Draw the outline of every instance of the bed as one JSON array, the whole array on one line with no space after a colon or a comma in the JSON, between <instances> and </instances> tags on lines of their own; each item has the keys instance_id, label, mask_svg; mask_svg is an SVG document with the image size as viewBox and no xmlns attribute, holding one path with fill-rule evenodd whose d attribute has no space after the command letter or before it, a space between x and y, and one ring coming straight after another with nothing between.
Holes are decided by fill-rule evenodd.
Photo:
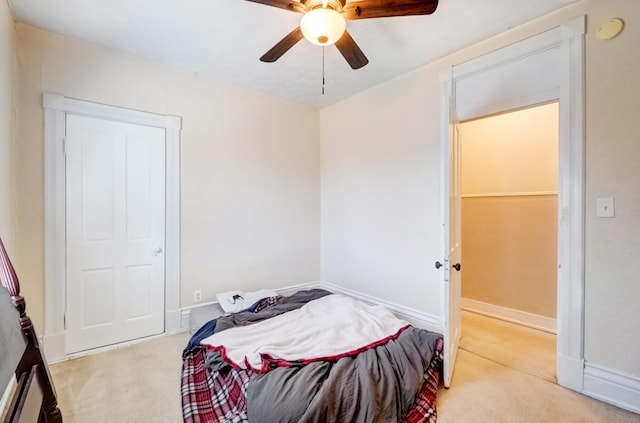
<instances>
[{"instance_id":1,"label":"bed","mask_svg":"<svg viewBox=\"0 0 640 423\"><path fill-rule=\"evenodd\" d=\"M43 423L62 423L62 416L57 404L56 395L44 356L40 348L32 322L26 312L25 300L20 294L20 286L14 269L0 238L0 388L0 421L14 423Z\"/></svg>"},{"instance_id":2,"label":"bed","mask_svg":"<svg viewBox=\"0 0 640 423\"><path fill-rule=\"evenodd\" d=\"M287 297L279 296L264 298L245 310L209 321L193 335L183 354L181 391L184 422L188 423L211 422L215 423L340 422L372 422L432 423L436 421L435 401L442 359L443 340L440 334L416 328L397 318L381 306L372 306L320 289L303 290Z\"/></svg>"}]
</instances>

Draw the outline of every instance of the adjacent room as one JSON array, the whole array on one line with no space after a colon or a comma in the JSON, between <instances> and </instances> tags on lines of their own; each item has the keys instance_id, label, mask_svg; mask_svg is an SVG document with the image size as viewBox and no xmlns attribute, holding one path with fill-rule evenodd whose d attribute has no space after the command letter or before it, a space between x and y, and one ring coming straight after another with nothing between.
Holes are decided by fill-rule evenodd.
<instances>
[{"instance_id":1,"label":"adjacent room","mask_svg":"<svg viewBox=\"0 0 640 423\"><path fill-rule=\"evenodd\" d=\"M559 129L558 125L559 103L551 103L460 123L462 183L462 259L465 267L462 276L462 331L461 348L509 366L555 382L557 275L557 213Z\"/></svg>"},{"instance_id":2,"label":"adjacent room","mask_svg":"<svg viewBox=\"0 0 640 423\"><path fill-rule=\"evenodd\" d=\"M0 414L28 409L47 422L195 421L602 422L640 422L640 280L635 264L640 253L640 120L635 116L640 108L640 1L558 0L471 3L464 0L291 0L101 2L97 0L0 0L0 283L0 295L2 319L2 357L29 357L1 363ZM319 12L339 17L339 35L308 33L306 19ZM301 335L279 354L237 340L268 340ZM38 386L38 404L17 401ZM292 349L315 344L328 349Z\"/></svg>"}]
</instances>

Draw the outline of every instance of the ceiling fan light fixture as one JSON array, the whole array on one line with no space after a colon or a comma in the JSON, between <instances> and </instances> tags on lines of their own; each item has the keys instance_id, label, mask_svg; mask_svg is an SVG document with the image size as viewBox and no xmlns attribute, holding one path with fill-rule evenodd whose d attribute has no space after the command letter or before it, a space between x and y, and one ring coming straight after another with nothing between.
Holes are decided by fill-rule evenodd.
<instances>
[{"instance_id":1,"label":"ceiling fan light fixture","mask_svg":"<svg viewBox=\"0 0 640 423\"><path fill-rule=\"evenodd\" d=\"M329 8L318 8L308 12L303 16L300 24L300 28L305 38L312 43L321 46L332 45L340 39L346 30L346 23L345 19L341 14L334 10Z\"/></svg>"}]
</instances>

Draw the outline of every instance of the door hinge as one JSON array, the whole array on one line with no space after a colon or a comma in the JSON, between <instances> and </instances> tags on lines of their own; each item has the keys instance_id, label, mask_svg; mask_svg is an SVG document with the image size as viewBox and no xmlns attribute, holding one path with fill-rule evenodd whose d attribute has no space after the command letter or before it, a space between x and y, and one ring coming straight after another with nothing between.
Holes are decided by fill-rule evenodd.
<instances>
[{"instance_id":1,"label":"door hinge","mask_svg":"<svg viewBox=\"0 0 640 423\"><path fill-rule=\"evenodd\" d=\"M62 142L62 149L63 155L67 156L66 155L67 138L63 137Z\"/></svg>"},{"instance_id":2,"label":"door hinge","mask_svg":"<svg viewBox=\"0 0 640 423\"><path fill-rule=\"evenodd\" d=\"M63 315L63 330L66 331L66 311Z\"/></svg>"}]
</instances>

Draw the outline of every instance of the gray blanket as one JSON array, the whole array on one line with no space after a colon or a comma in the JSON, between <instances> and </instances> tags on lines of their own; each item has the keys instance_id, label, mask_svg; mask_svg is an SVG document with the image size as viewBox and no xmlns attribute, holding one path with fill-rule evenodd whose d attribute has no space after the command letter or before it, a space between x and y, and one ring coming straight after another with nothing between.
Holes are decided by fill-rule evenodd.
<instances>
[{"instance_id":1,"label":"gray blanket","mask_svg":"<svg viewBox=\"0 0 640 423\"><path fill-rule=\"evenodd\" d=\"M352 357L344 357L334 362L322 361L300 366L276 368L264 374L252 374L247 389L247 411L250 423L309 422L341 422L384 423L401 421L412 404L424 381L424 374L433 357L436 341L441 335L409 326L397 339ZM286 298L284 302L257 313L241 313L219 319L216 331L265 319L300 307L310 300L329 294L321 289L302 292ZM216 352L208 351L207 361L212 370L221 370L227 365Z\"/></svg>"}]
</instances>

